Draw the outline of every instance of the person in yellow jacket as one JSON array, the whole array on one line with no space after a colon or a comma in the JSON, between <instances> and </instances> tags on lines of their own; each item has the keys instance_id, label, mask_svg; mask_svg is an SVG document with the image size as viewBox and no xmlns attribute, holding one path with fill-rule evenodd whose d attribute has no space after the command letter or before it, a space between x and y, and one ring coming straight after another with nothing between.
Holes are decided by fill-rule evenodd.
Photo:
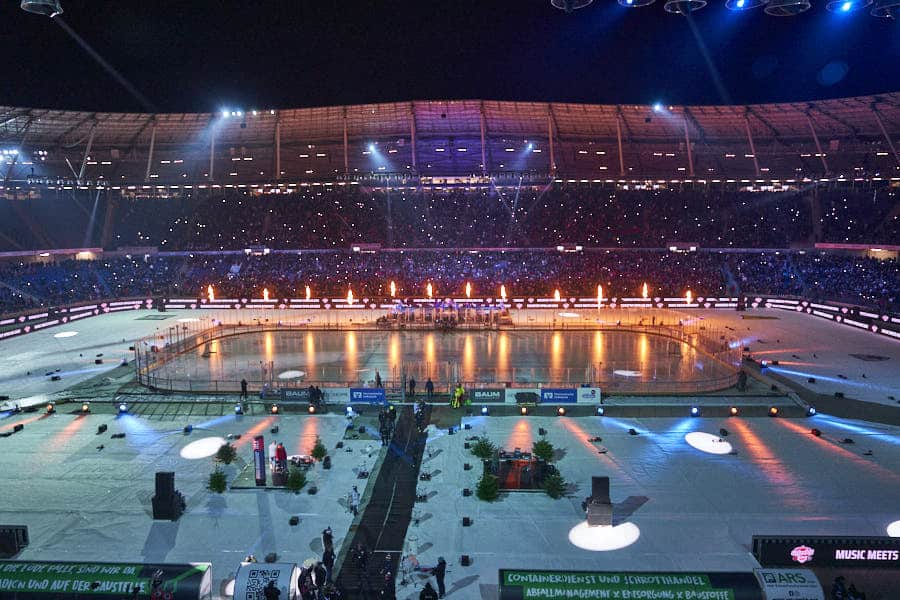
<instances>
[{"instance_id":1,"label":"person in yellow jacket","mask_svg":"<svg viewBox=\"0 0 900 600\"><path fill-rule=\"evenodd\" d=\"M465 391L462 385L458 382L453 394L453 399L451 405L451 407L455 409L460 407L462 400L463 396L465 395Z\"/></svg>"}]
</instances>

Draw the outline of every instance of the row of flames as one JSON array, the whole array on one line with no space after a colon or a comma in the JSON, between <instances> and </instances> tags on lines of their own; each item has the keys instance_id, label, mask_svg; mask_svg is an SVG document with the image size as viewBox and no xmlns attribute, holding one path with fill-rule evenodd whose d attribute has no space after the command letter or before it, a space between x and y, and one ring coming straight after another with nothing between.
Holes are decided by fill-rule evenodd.
<instances>
[{"instance_id":1,"label":"row of flames","mask_svg":"<svg viewBox=\"0 0 900 600\"><path fill-rule=\"evenodd\" d=\"M215 301L215 292L212 285L208 285L206 291L207 297L210 302ZM430 281L426 286L426 294L428 298L434 298L434 287ZM597 297L598 305L602 303L604 298L602 285L597 285ZM641 294L643 299L649 298L649 288L646 282L642 284ZM397 291L397 287L394 281L389 282L390 295L392 298L396 297ZM503 301L507 300L507 291L505 285L500 285L500 297ZM471 283L467 282L465 288L465 293L467 298L471 298L472 292L472 288ZM305 294L306 300L312 300L312 292L310 286L306 284L305 289ZM262 292L262 298L265 302L270 300L270 293L268 288L264 288ZM347 300L348 304L353 304L354 300L354 295L352 289L348 289ZM693 302L693 294L689 289L685 295L686 302L689 304ZM554 289L554 299L559 302L563 299L559 289Z\"/></svg>"}]
</instances>

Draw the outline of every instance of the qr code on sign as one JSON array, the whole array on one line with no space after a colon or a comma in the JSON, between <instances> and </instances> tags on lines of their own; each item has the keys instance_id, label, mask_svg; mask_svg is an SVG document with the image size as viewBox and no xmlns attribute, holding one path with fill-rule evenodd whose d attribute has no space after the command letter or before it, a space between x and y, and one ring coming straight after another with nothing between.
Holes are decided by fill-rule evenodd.
<instances>
[{"instance_id":1,"label":"qr code on sign","mask_svg":"<svg viewBox=\"0 0 900 600\"><path fill-rule=\"evenodd\" d=\"M246 589L246 600L265 600L264 589L270 581L275 581L277 585L280 574L280 569L252 569L249 573Z\"/></svg>"}]
</instances>

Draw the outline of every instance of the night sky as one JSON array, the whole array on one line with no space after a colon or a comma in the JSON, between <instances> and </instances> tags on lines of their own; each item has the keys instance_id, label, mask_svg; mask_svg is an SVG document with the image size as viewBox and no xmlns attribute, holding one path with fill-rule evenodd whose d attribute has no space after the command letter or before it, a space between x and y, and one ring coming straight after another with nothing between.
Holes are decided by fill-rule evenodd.
<instances>
[{"instance_id":1,"label":"night sky","mask_svg":"<svg viewBox=\"0 0 900 600\"><path fill-rule=\"evenodd\" d=\"M611 0L599 0L569 16L550 6L549 0L374 0L357 2L326 0L215 0L62 0L65 21L123 74L161 112L215 111L225 107L266 109L409 100L468 98L605 103L711 104L811 100L900 90L900 23L870 16L867 8L851 14L830 14L818 0L810 11L792 18L769 17L761 9L733 14L718 0L693 15L694 32L688 18L664 12L662 0L642 9L625 9ZM144 111L144 107L108 75L53 20L19 10L19 0L2 0L0 7L0 47L6 68L0 104L85 110ZM718 84L697 43L702 40L719 78Z\"/></svg>"}]
</instances>

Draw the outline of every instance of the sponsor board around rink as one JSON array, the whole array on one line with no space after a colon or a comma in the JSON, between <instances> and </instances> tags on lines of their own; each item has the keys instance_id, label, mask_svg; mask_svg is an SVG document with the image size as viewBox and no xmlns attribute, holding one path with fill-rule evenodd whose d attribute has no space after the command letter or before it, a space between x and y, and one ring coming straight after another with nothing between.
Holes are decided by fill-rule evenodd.
<instances>
[{"instance_id":1,"label":"sponsor board around rink","mask_svg":"<svg viewBox=\"0 0 900 600\"><path fill-rule=\"evenodd\" d=\"M505 401L506 393L506 389L494 388L480 388L471 390L472 402L477 404L480 403L497 403Z\"/></svg>"},{"instance_id":2,"label":"sponsor board around rink","mask_svg":"<svg viewBox=\"0 0 900 600\"><path fill-rule=\"evenodd\" d=\"M350 402L355 403L382 404L382 405L387 403L386 396L384 388L349 388Z\"/></svg>"},{"instance_id":3,"label":"sponsor board around rink","mask_svg":"<svg viewBox=\"0 0 900 600\"><path fill-rule=\"evenodd\" d=\"M601 399L601 392L600 388L594 387L579 387L577 390L577 402L590 404L593 403L600 403Z\"/></svg>"},{"instance_id":4,"label":"sponsor board around rink","mask_svg":"<svg viewBox=\"0 0 900 600\"><path fill-rule=\"evenodd\" d=\"M576 403L578 397L576 388L541 388L541 403L559 404L562 403Z\"/></svg>"}]
</instances>

